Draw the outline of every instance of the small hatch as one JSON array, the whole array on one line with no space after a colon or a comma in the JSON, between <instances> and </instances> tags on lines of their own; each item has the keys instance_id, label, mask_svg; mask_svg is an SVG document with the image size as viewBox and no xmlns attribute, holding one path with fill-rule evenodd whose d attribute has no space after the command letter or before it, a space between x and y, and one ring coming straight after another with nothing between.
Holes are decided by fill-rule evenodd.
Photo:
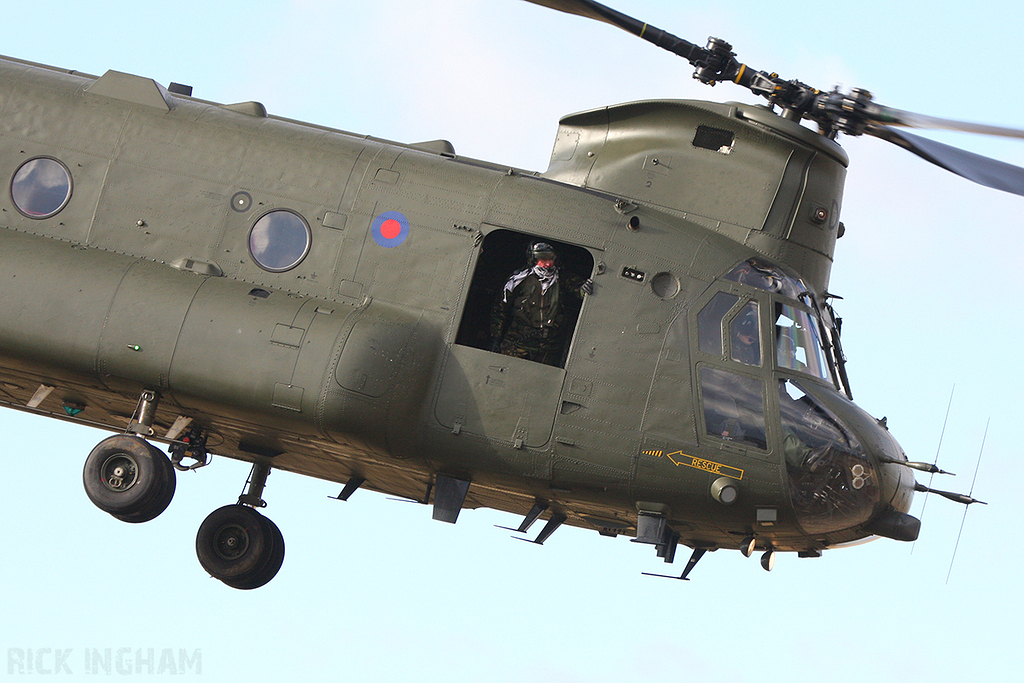
<instances>
[{"instance_id":1,"label":"small hatch","mask_svg":"<svg viewBox=\"0 0 1024 683\"><path fill-rule=\"evenodd\" d=\"M718 152L723 154L727 154L731 153L733 147L735 135L733 132L704 125L698 125L693 141L693 146Z\"/></svg>"}]
</instances>

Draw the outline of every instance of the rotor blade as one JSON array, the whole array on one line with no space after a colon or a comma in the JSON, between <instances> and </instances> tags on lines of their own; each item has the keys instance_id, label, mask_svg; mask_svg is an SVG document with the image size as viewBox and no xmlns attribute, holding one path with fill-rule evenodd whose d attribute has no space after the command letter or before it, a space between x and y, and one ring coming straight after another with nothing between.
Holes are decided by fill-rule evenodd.
<instances>
[{"instance_id":1,"label":"rotor blade","mask_svg":"<svg viewBox=\"0 0 1024 683\"><path fill-rule=\"evenodd\" d=\"M624 16L598 3L585 0L525 0L532 3L552 9L604 22L622 28L621 20L614 19L613 15Z\"/></svg>"},{"instance_id":2,"label":"rotor blade","mask_svg":"<svg viewBox=\"0 0 1024 683\"><path fill-rule=\"evenodd\" d=\"M901 147L940 167L984 186L1019 195L1024 197L1024 169L1007 163L885 126L877 126L868 129L867 133L888 141Z\"/></svg>"},{"instance_id":3,"label":"rotor blade","mask_svg":"<svg viewBox=\"0 0 1024 683\"><path fill-rule=\"evenodd\" d=\"M1020 129L939 118L884 106L872 104L868 109L868 114L875 122L889 125L902 126L914 128L957 131L996 136L1019 138L1024 138L1024 130Z\"/></svg>"},{"instance_id":4,"label":"rotor blade","mask_svg":"<svg viewBox=\"0 0 1024 683\"><path fill-rule=\"evenodd\" d=\"M533 4L603 22L616 26L686 59L696 66L695 61L708 53L705 49L662 30L649 25L591 0L525 0Z\"/></svg>"}]
</instances>

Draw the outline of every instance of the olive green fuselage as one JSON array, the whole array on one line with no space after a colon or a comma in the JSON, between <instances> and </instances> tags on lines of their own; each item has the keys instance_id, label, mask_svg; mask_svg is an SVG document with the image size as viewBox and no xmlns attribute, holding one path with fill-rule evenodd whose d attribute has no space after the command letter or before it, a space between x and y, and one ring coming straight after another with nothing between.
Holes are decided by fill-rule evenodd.
<instances>
[{"instance_id":1,"label":"olive green fuselage","mask_svg":"<svg viewBox=\"0 0 1024 683\"><path fill-rule=\"evenodd\" d=\"M684 544L731 548L751 534L778 550L811 551L870 535L864 524L887 507L906 512L913 479L880 458L903 459L896 442L844 396L843 381L782 367L770 350L771 322L763 316L764 360L754 367L700 346L696 317L720 291L768 312L782 305L782 295L723 277L751 258L773 264L798 278L816 302L823 302L836 239L846 157L838 145L760 108L688 102L641 102L564 118L547 172L539 174L458 157L444 142L404 145L271 117L257 103L223 106L168 92L150 80L109 71L102 79L0 59L0 172L13 179L28 160L52 159L67 171L69 198L50 216L20 206L17 183L0 200L0 373L5 404L24 408L40 385L54 388L32 411L124 430L144 389L158 392L157 438L181 415L206 428L215 453L343 483L358 476L372 489L423 500L438 474L472 482L465 503L524 514L538 500L567 516L568 523L610 533L636 534L638 510L662 514ZM535 238L551 242L593 286L574 319L561 364L547 365L493 353L485 342L485 310L508 265L526 259L517 249ZM823 525L801 525L793 501L778 387L793 379L851 431L866 451L872 497L862 513ZM753 447L712 426L701 369L732 372L761 388L763 442ZM269 216L290 219L305 243L274 248L278 233L260 221ZM722 500L721 487L732 482L738 496Z\"/></svg>"}]
</instances>

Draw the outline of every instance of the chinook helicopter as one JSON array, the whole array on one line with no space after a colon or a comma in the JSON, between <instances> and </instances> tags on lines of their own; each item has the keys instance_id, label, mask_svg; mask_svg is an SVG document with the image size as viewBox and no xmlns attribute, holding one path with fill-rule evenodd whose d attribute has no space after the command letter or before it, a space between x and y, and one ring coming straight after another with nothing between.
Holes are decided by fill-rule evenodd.
<instances>
[{"instance_id":1,"label":"chinook helicopter","mask_svg":"<svg viewBox=\"0 0 1024 683\"><path fill-rule=\"evenodd\" d=\"M202 467L211 451L255 464L243 499L210 515L196 539L202 567L231 587L252 589L269 581L283 562L284 537L258 509L271 467L338 481L345 499L361 487L428 503L437 519L454 523L462 507L490 507L523 515L520 534L542 519L541 544L562 524L633 536L671 563L679 543L693 549L684 577L707 550L760 550L766 569L780 550L810 555L873 535L911 541L919 525L907 513L916 485L910 463L883 425L854 406L827 288L847 158L834 139L838 132L881 136L972 179L1019 193L1013 169L920 142L887 126L915 119L872 103L865 93L825 93L739 65L721 40L699 49L590 2L538 3L615 24L696 60L700 81L735 81L769 98L772 107L643 101L563 118L548 171L537 174L458 157L446 142L403 145L278 119L254 102L221 106L190 97L186 89L112 71L99 78L6 60L2 77L5 112L26 112L2 138L10 180L4 236L3 384L9 405L119 431L88 455L83 479L92 502L122 521L143 522L160 514L174 496L174 471ZM594 289L567 318L564 347L550 365L492 352L488 324L494 299L537 242L552 245L565 275L593 280ZM168 443L168 459L151 442Z\"/></svg>"}]
</instances>

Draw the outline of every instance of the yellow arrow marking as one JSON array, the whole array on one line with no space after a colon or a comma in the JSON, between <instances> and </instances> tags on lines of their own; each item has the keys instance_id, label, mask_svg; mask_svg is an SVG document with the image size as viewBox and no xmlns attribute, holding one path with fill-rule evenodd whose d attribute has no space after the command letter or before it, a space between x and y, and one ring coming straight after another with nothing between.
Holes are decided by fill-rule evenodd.
<instances>
[{"instance_id":1,"label":"yellow arrow marking","mask_svg":"<svg viewBox=\"0 0 1024 683\"><path fill-rule=\"evenodd\" d=\"M645 455L660 457L664 456L676 466L685 466L736 479L741 481L745 470L719 463L687 455L680 451L665 454L659 450L641 451Z\"/></svg>"}]
</instances>

